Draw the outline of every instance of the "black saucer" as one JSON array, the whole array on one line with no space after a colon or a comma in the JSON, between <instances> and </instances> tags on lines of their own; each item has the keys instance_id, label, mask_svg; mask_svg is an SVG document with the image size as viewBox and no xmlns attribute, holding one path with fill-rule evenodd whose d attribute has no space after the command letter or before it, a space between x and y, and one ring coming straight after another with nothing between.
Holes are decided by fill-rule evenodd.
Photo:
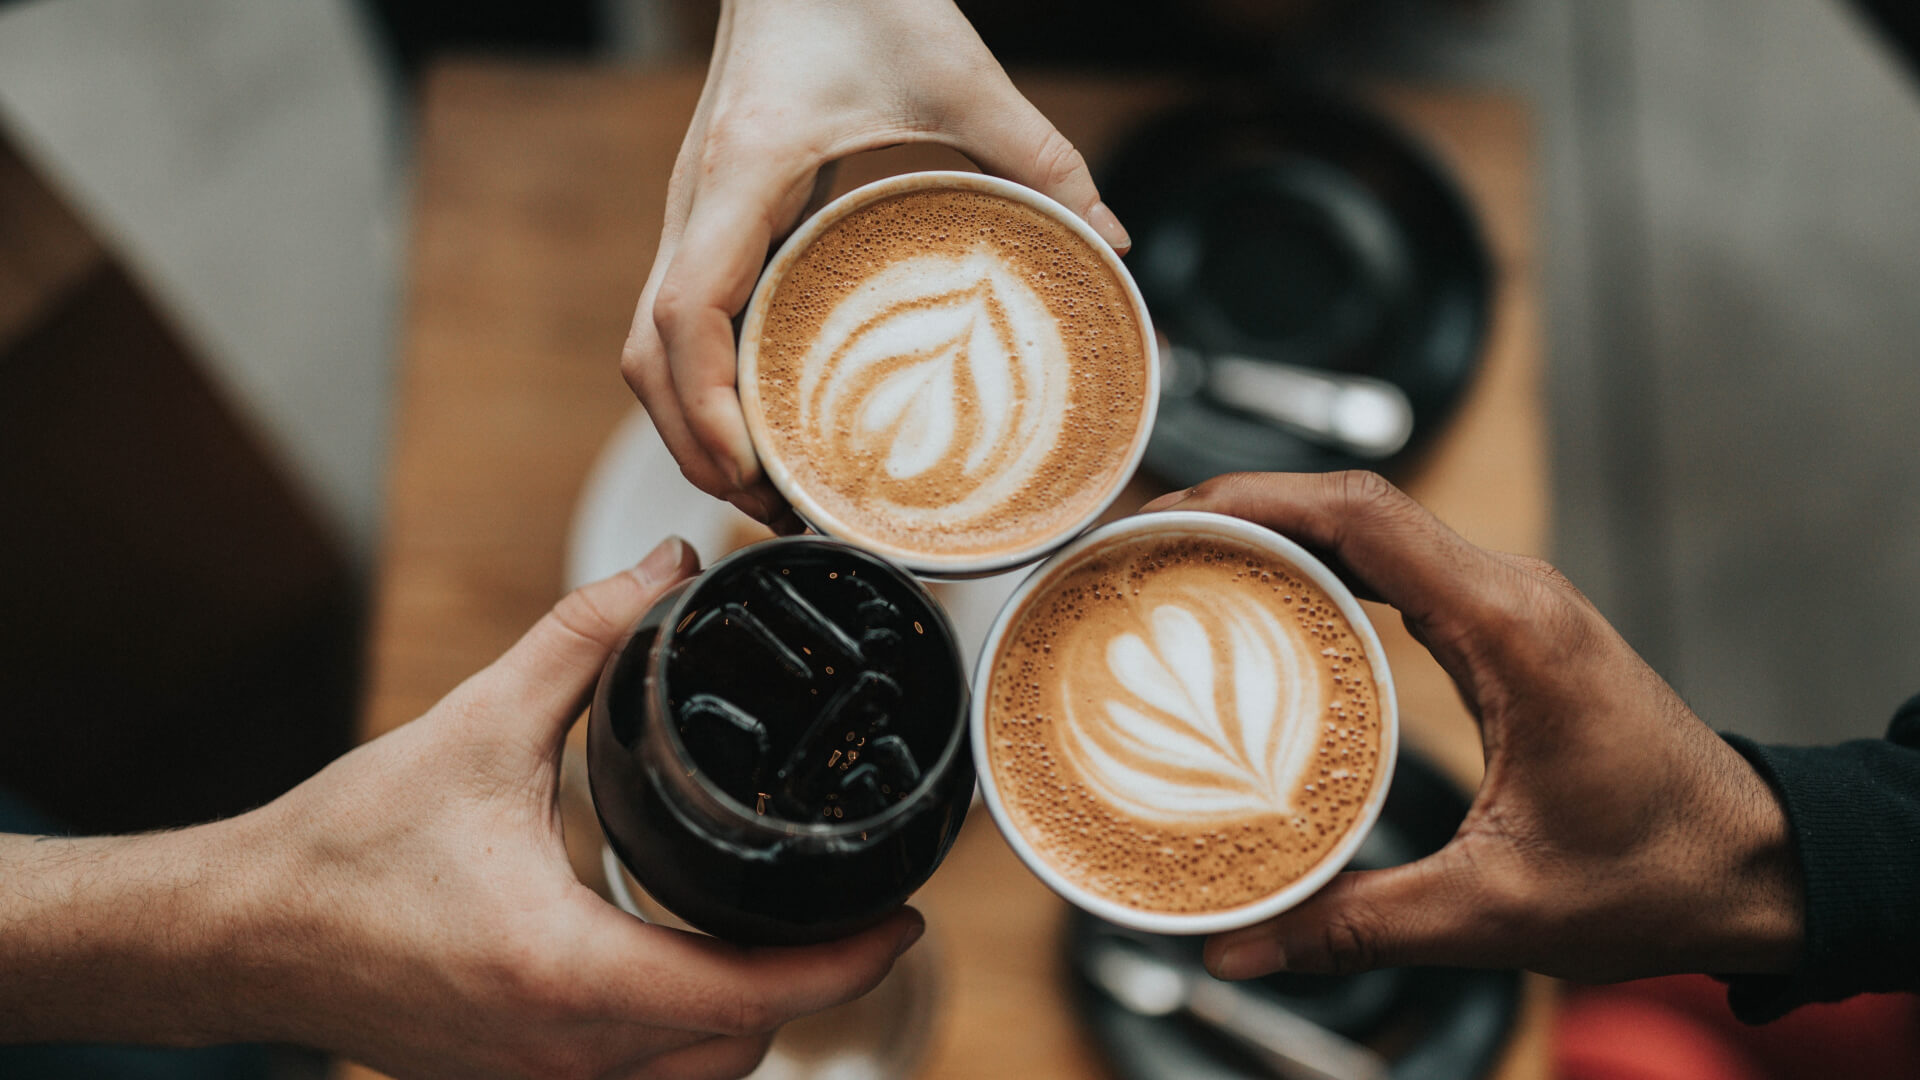
<instances>
[{"instance_id":1,"label":"black saucer","mask_svg":"<svg viewBox=\"0 0 1920 1080\"><path fill-rule=\"evenodd\" d=\"M1275 975L1250 982L1252 990L1278 1000L1303 1017L1380 1051L1392 1061L1392 1075L1403 1080L1473 1080L1486 1074L1504 1047L1520 1003L1521 977L1518 972L1436 968L1402 968L1349 976ZM1272 1075L1222 1035L1184 1016L1146 1018L1122 1008L1081 974L1087 948L1101 935L1120 935L1175 961L1198 968L1203 939L1154 936L1122 928L1077 912L1067 938L1075 1004L1118 1076L1126 1080L1251 1080ZM1403 749L1381 817L1352 864L1355 868L1378 868L1411 861L1441 848L1453 835L1468 808L1466 798L1425 761Z\"/></svg>"},{"instance_id":2,"label":"black saucer","mask_svg":"<svg viewBox=\"0 0 1920 1080\"><path fill-rule=\"evenodd\" d=\"M1208 98L1154 121L1127 141L1102 170L1101 193L1131 231L1135 245L1127 260L1158 327L1176 343L1209 354L1233 354L1368 375L1393 382L1406 392L1414 412L1414 436L1403 456L1435 431L1454 407L1477 368L1487 323L1492 271L1473 213L1439 166L1395 126L1355 104L1315 90L1272 89ZM1185 484L1233 470L1328 470L1360 463L1200 395L1164 394L1146 463L1167 480Z\"/></svg>"}]
</instances>

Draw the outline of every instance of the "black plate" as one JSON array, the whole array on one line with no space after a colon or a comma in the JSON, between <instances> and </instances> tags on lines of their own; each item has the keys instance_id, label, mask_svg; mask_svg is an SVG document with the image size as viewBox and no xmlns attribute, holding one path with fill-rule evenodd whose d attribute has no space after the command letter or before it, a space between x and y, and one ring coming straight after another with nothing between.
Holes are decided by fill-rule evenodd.
<instances>
[{"instance_id":1,"label":"black plate","mask_svg":"<svg viewBox=\"0 0 1920 1080\"><path fill-rule=\"evenodd\" d=\"M1517 972L1438 968L1400 968L1349 976L1275 975L1248 984L1317 1023L1374 1047L1392 1060L1392 1076L1405 1080L1473 1080L1486 1074L1505 1045L1520 1003L1521 977ZM1253 1080L1271 1075L1223 1036L1185 1017L1146 1018L1122 1009L1081 974L1084 950L1099 935L1120 935L1172 959L1198 968L1203 939L1156 936L1120 928L1077 912L1067 938L1075 1004L1118 1076L1126 1080ZM1351 865L1358 869L1402 864L1437 850L1450 839L1467 811L1467 799L1422 758L1402 751L1382 815Z\"/></svg>"},{"instance_id":2,"label":"black plate","mask_svg":"<svg viewBox=\"0 0 1920 1080\"><path fill-rule=\"evenodd\" d=\"M1492 270L1473 212L1442 170L1397 127L1355 104L1316 90L1269 89L1206 99L1156 120L1126 141L1103 170L1101 190L1136 242L1127 259L1158 327L1174 341L1209 354L1235 354L1376 376L1401 386L1414 408L1414 435L1403 458L1435 431L1455 406L1478 365L1487 323ZM1201 396L1164 395L1146 463L1170 482L1188 483L1233 470L1329 470L1361 464Z\"/></svg>"}]
</instances>

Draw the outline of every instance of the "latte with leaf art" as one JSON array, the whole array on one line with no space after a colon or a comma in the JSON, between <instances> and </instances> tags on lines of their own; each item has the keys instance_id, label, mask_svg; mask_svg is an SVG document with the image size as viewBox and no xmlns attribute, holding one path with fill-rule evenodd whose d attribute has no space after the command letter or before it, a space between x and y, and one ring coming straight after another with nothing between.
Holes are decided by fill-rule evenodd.
<instances>
[{"instance_id":1,"label":"latte with leaf art","mask_svg":"<svg viewBox=\"0 0 1920 1080\"><path fill-rule=\"evenodd\" d=\"M988 560L1069 534L1104 507L1126 479L1145 433L1152 358L1149 332L1113 254L1033 205L988 190L934 186L907 189L846 210L773 271L779 278L756 303L743 336L742 396L768 469L815 526L920 568L938 561Z\"/></svg>"},{"instance_id":2,"label":"latte with leaf art","mask_svg":"<svg viewBox=\"0 0 1920 1080\"><path fill-rule=\"evenodd\" d=\"M986 706L988 767L1008 817L1041 858L1087 891L1133 909L1180 913L1228 910L1267 897L1314 868L1345 838L1374 789L1381 744L1380 694L1362 641L1334 602L1299 570L1275 554L1228 536L1143 532L1100 546L1054 569L1008 625L996 653Z\"/></svg>"}]
</instances>

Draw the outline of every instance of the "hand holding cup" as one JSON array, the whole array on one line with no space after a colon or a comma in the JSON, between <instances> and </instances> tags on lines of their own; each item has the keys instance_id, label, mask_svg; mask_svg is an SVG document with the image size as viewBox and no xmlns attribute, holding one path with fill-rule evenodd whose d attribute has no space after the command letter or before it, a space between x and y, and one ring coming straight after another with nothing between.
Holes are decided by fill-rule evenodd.
<instances>
[{"instance_id":1,"label":"hand holding cup","mask_svg":"<svg viewBox=\"0 0 1920 1080\"><path fill-rule=\"evenodd\" d=\"M824 166L854 153L907 142L934 142L958 149L989 173L1025 183L1079 214L1117 251L1127 250L1127 233L1102 202L1080 153L1018 92L951 0L737 0L723 4L707 81L672 174L658 249L622 354L621 371L693 484L788 532L799 527L763 474L747 434L735 388L732 320L745 306L765 257L825 187Z\"/></svg>"},{"instance_id":2,"label":"hand holding cup","mask_svg":"<svg viewBox=\"0 0 1920 1080\"><path fill-rule=\"evenodd\" d=\"M1542 560L1490 551L1471 544L1374 473L1228 475L1156 501L1146 509L1220 512L1268 525L1319 552L1359 593L1390 603L1450 676L1481 727L1487 770L1468 816L1451 843L1435 855L1398 868L1342 874L1310 900L1270 921L1210 941L1208 967L1223 978L1244 978L1276 970L1341 973L1395 965L1511 966L1577 979L1612 980L1675 972L1784 971L1796 961L1802 941L1802 893L1782 808L1754 769L1700 720L1565 578Z\"/></svg>"}]
</instances>

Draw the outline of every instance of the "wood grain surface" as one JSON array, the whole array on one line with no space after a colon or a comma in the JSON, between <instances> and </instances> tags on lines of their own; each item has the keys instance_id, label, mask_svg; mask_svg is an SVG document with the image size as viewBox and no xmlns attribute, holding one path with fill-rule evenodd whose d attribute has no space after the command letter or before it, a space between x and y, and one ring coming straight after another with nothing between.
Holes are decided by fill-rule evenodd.
<instances>
[{"instance_id":1,"label":"wood grain surface","mask_svg":"<svg viewBox=\"0 0 1920 1080\"><path fill-rule=\"evenodd\" d=\"M616 370L620 345L653 255L670 166L701 85L699 71L648 73L464 62L434 71L424 95L398 420L362 734L369 739L411 719L504 648L554 601L560 589L565 535L582 482L601 445L633 403ZM1499 96L1396 88L1375 97L1450 166L1482 217L1497 265L1498 291L1485 365L1454 423L1400 480L1443 518L1475 541L1505 550L1544 553L1548 542L1548 479L1540 388L1540 323L1533 267L1532 156L1525 108ZM1018 864L983 812L970 821L947 862L917 899L946 958L944 1004L925 1078L1108 1076L1066 1004L1058 940L1067 909ZM1388 610L1374 612L1397 680L1408 739L1469 785L1482 770L1477 732L1449 682ZM1030 76L1015 81L1092 160L1128 126L1185 93L1174 84ZM1550 984L1531 978L1519 1035L1495 1074L1503 1080L1545 1077ZM958 157L940 148L904 147L854 158L838 171L840 189L904 169L956 166Z\"/></svg>"}]
</instances>

